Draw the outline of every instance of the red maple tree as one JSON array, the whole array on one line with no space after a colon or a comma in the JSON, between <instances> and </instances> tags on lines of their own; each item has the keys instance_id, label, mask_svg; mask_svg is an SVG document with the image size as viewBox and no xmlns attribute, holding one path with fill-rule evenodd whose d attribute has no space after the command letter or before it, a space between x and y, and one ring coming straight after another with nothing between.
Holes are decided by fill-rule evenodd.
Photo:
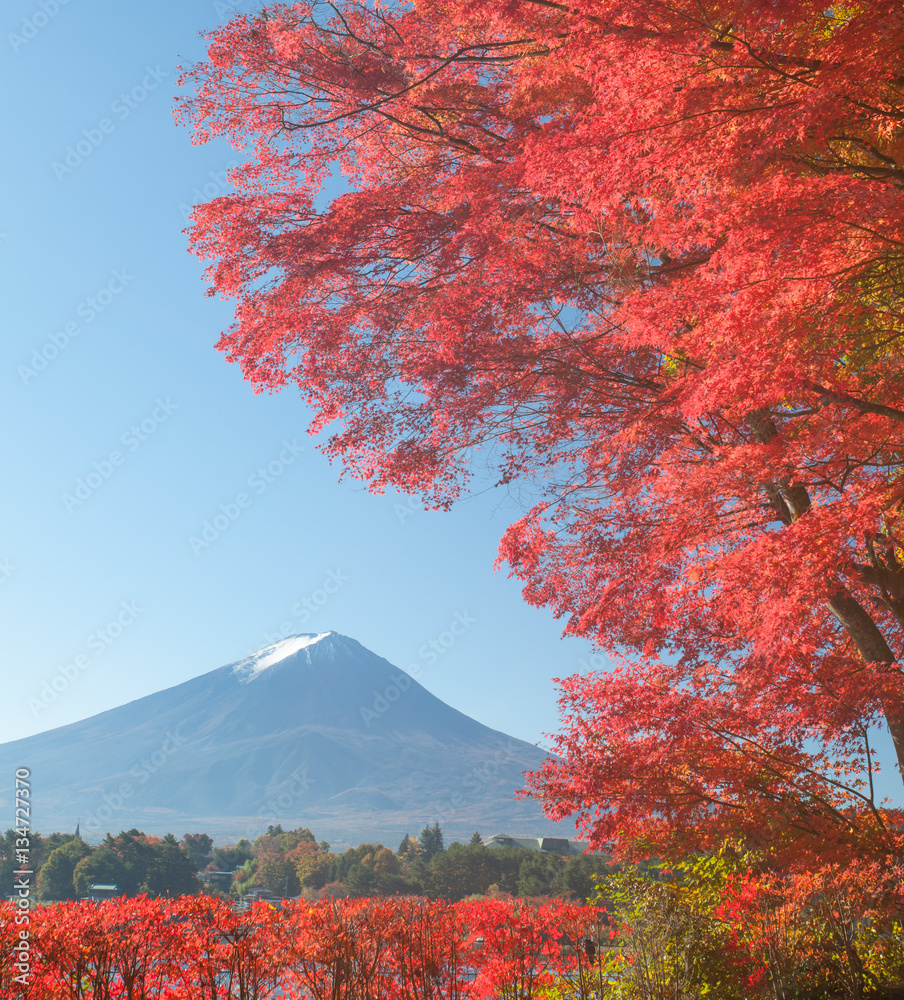
<instances>
[{"instance_id":1,"label":"red maple tree","mask_svg":"<svg viewBox=\"0 0 904 1000\"><path fill-rule=\"evenodd\" d=\"M533 996L532 985L564 974L586 984L593 964L575 953L575 943L598 930L601 910L554 901L542 906L498 901L451 903L412 897L287 902L279 911L264 903L237 912L229 902L202 896L174 899L124 898L97 903L67 903L35 909L30 926L29 971L17 981L0 969L7 987L3 1000L252 1000L278 995L290 1000L454 1000ZM6 957L15 936L13 906L0 900L0 956ZM604 964L595 961L597 980ZM575 995L590 997L586 989Z\"/></svg>"},{"instance_id":2,"label":"red maple tree","mask_svg":"<svg viewBox=\"0 0 904 1000\"><path fill-rule=\"evenodd\" d=\"M730 874L698 858L693 877L673 880L664 868L623 870L614 911L556 901L474 899L455 903L414 897L287 902L279 912L264 903L236 913L227 902L200 896L175 900L132 898L36 907L29 922L29 971L14 979L0 966L5 1000L258 1000L278 996L291 1000L526 1000L551 991L581 1000L600 1000L630 977L673 994L682 985L728 997L793 995L818 983L831 994L868 995L891 989L900 963L901 870L865 865L853 871L831 866L819 871L783 875L740 866ZM6 957L14 936L15 906L0 900L0 956Z\"/></svg>"},{"instance_id":3,"label":"red maple tree","mask_svg":"<svg viewBox=\"0 0 904 1000\"><path fill-rule=\"evenodd\" d=\"M420 0L412 5L275 5L210 33L209 60L183 75L193 90L178 112L200 142L224 135L250 155L232 175L237 191L194 209L191 248L210 263L211 293L237 298L236 323L218 345L260 392L295 384L316 412L312 433L331 428L322 449L376 491L395 486L448 506L466 486L476 448L501 484L529 482L542 496L505 534L499 555L525 583L525 597L567 618L566 633L587 637L623 661L616 673L564 681L565 729L532 786L554 818L576 812L594 845L616 840L660 851L741 831L783 843L889 847L895 834L875 797L869 727L883 720L904 766L904 588L902 506L904 186L904 10L897 0L841 5L801 0L573 0ZM349 190L322 206L323 185L338 169Z\"/></svg>"}]
</instances>

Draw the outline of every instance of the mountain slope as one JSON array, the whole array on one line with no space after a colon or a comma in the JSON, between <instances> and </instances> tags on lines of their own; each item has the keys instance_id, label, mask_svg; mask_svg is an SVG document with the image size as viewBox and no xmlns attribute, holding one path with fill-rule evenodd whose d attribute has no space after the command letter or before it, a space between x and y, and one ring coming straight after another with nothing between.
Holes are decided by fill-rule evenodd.
<instances>
[{"instance_id":1,"label":"mountain slope","mask_svg":"<svg viewBox=\"0 0 904 1000\"><path fill-rule=\"evenodd\" d=\"M513 793L523 785L522 772L539 766L545 755L535 747L485 727L442 702L410 677L350 638L329 632L289 637L246 658L173 687L71 725L0 746L0 770L10 776L21 766L30 767L35 791L33 825L37 830L70 829L79 820L88 836L138 825L150 833L202 829L221 837L254 835L271 822L310 826L318 837L357 840L418 830L425 822L439 821L450 837L467 835L478 825L487 833L503 828L562 833L563 825L545 822L536 803L516 801Z\"/></svg>"}]
</instances>

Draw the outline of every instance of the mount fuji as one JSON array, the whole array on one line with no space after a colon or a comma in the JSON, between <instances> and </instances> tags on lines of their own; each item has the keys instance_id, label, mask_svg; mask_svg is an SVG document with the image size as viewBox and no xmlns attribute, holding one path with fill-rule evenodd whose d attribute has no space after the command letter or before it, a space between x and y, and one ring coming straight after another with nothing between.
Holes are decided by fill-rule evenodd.
<instances>
[{"instance_id":1,"label":"mount fuji","mask_svg":"<svg viewBox=\"0 0 904 1000\"><path fill-rule=\"evenodd\" d=\"M425 823L439 822L448 837L464 837L477 828L486 834L505 831L573 837L571 824L545 821L537 803L514 797L524 783L523 773L539 766L547 756L539 748L488 728L442 702L411 677L354 640L334 632L290 636L247 657L175 686L71 725L0 745L0 773L10 776L20 767L30 767L34 792L32 828L45 832L74 829L78 821L87 840L136 826L149 833L206 831L219 840L258 835L271 823L309 826L317 837L349 844L418 832ZM12 789L7 788L0 804L11 815Z\"/></svg>"}]
</instances>

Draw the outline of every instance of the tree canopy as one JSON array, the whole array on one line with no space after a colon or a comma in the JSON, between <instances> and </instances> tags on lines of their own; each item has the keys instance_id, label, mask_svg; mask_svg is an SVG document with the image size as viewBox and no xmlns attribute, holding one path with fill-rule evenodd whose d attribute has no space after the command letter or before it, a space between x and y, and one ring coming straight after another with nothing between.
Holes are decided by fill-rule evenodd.
<instances>
[{"instance_id":1,"label":"tree canopy","mask_svg":"<svg viewBox=\"0 0 904 1000\"><path fill-rule=\"evenodd\" d=\"M236 322L218 345L260 392L295 385L312 406L325 453L376 491L395 486L446 507L466 488L478 454L501 484L534 492L529 508L504 534L499 556L524 583L526 599L566 618L565 633L587 637L622 661L615 673L563 681L564 729L552 760L531 782L552 817L577 813L591 841L663 851L740 832L798 850L888 849L896 834L875 795L869 727L884 723L904 764L902 452L904 377L902 354L904 8L895 0L843 5L809 0L600 0L420 0L412 4L277 4L210 32L208 60L185 72L180 115L200 143L223 135L248 154L232 175L237 191L195 208L190 235L192 250L209 262L210 293L237 299ZM323 186L335 170L343 173L349 190L323 203Z\"/></svg>"}]
</instances>

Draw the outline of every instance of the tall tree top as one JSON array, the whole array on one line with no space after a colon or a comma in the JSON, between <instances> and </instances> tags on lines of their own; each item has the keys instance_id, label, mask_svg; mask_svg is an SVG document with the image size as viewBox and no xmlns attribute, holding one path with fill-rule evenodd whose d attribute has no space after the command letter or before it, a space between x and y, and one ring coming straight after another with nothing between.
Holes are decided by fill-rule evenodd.
<instances>
[{"instance_id":1,"label":"tall tree top","mask_svg":"<svg viewBox=\"0 0 904 1000\"><path fill-rule=\"evenodd\" d=\"M776 830L776 840L890 845L892 835L875 796L868 727L883 720L904 765L904 687L897 653L904 643L904 460L899 443L904 414L904 131L904 11L892 0L860 4L772 0L753 11L748 0L421 1L409 6L277 4L210 33L208 61L186 72L181 116L201 142L224 135L249 155L231 175L237 191L195 208L191 246L209 264L210 293L237 298L236 321L218 345L259 391L296 385L313 408L324 451L377 492L394 486L446 507L465 489L481 453L497 484L528 483L537 501L505 534L499 556L524 582L526 598L566 618L566 630L631 659L613 679L567 681L562 690L566 729L536 787L554 817L577 811L595 846L620 837L661 845L691 827L716 841L727 832ZM319 196L333 169L344 174L348 190L324 204Z\"/></svg>"}]
</instances>

